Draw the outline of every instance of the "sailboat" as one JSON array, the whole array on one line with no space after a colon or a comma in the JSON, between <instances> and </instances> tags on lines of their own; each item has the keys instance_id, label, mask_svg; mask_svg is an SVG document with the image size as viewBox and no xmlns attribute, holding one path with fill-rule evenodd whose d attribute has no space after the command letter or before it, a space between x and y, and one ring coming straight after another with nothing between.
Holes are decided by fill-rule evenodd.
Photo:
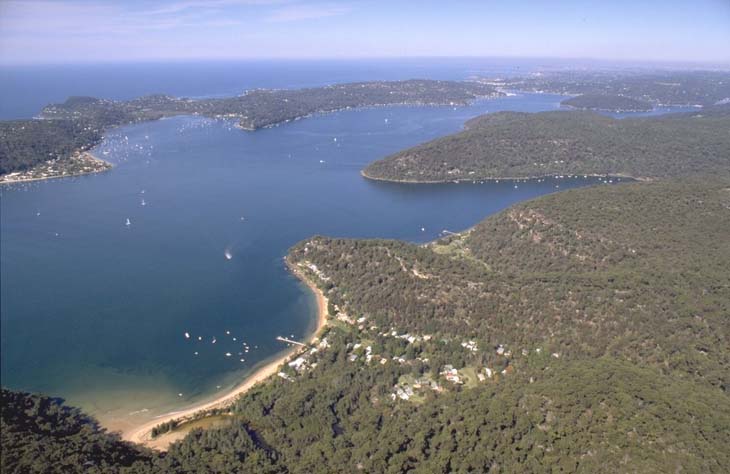
<instances>
[{"instance_id":1,"label":"sailboat","mask_svg":"<svg viewBox=\"0 0 730 474\"><path fill-rule=\"evenodd\" d=\"M127 218L125 224L127 226L131 226L131 222L129 218Z\"/></svg>"}]
</instances>

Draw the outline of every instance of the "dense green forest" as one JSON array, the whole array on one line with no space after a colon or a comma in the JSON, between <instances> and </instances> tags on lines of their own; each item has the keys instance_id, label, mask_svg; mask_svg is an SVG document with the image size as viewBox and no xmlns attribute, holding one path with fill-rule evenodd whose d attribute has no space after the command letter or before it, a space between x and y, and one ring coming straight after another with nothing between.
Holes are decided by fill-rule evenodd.
<instances>
[{"instance_id":1,"label":"dense green forest","mask_svg":"<svg viewBox=\"0 0 730 474\"><path fill-rule=\"evenodd\" d=\"M653 109L652 103L619 95L597 94L583 94L562 101L560 105L565 105L579 109L609 111L648 111Z\"/></svg>"},{"instance_id":2,"label":"dense green forest","mask_svg":"<svg viewBox=\"0 0 730 474\"><path fill-rule=\"evenodd\" d=\"M13 121L0 121L0 175L16 171L22 171L49 160L66 159L78 151L88 150L101 141L102 133L100 129L90 125L88 121L66 120L15 120Z\"/></svg>"},{"instance_id":3,"label":"dense green forest","mask_svg":"<svg viewBox=\"0 0 730 474\"><path fill-rule=\"evenodd\" d=\"M158 119L166 116L181 115L199 115L237 120L242 129L252 130L296 119L318 112L328 112L346 108L400 104L423 105L463 105L477 98L498 95L494 87L473 82L410 80L406 81L349 83L316 88L289 90L254 90L238 97L210 99L189 99L158 95L147 96L127 101L118 101L85 97L71 97L63 103L45 106L40 115L44 120L28 120L0 121L0 174L26 170L52 159L68 159L73 153L90 149L101 141L104 131L115 126Z\"/></svg>"},{"instance_id":4,"label":"dense green forest","mask_svg":"<svg viewBox=\"0 0 730 474\"><path fill-rule=\"evenodd\" d=\"M584 94L607 95L618 95L628 97L658 105L689 105L710 106L730 98L730 71L663 71L619 70L593 71L577 70L575 71L543 71L524 76L505 78L480 79L485 83L503 88L526 91L555 93L569 95Z\"/></svg>"},{"instance_id":5,"label":"dense green forest","mask_svg":"<svg viewBox=\"0 0 730 474\"><path fill-rule=\"evenodd\" d=\"M1 418L2 473L88 472L109 473L371 473L678 472L725 473L730 462L730 244L730 107L709 105L697 113L620 121L588 112L498 113L470 120L464 132L411 149L371 165L366 172L383 179L462 180L541 175L614 174L659 178L653 181L574 189L520 203L487 218L467 231L421 245L398 241L313 237L291 248L286 261L320 287L329 300L328 326L278 374L239 397L230 409L230 422L204 431L197 428L163 454L121 441L80 411L46 396L3 390ZM170 97L154 96L142 107L78 97L62 107L54 127L91 120L104 126L82 128L92 142L103 127L169 114Z\"/></svg>"},{"instance_id":6,"label":"dense green forest","mask_svg":"<svg viewBox=\"0 0 730 474\"><path fill-rule=\"evenodd\" d=\"M726 173L730 168L730 106L716 106L691 114L673 114L655 117L616 119L591 112L565 111L535 113L501 112L480 116L468 121L464 131L405 150L370 164L362 173L367 177L386 180L424 182L537 177L555 175L608 175L641 178L659 178L706 173Z\"/></svg>"},{"instance_id":7,"label":"dense green forest","mask_svg":"<svg viewBox=\"0 0 730 474\"><path fill-rule=\"evenodd\" d=\"M238 120L242 128L252 130L296 119L318 112L328 112L346 108L401 104L428 105L463 105L477 98L499 95L493 86L474 82L441 81L429 80L409 80L405 81L381 81L341 84L315 88L286 90L253 90L236 97L208 99L189 99L158 95L147 96L128 101L113 101L100 99L75 97L61 104L53 104L44 108L41 115L46 118L122 118L127 121L152 119L170 115L195 114L211 117L224 117Z\"/></svg>"},{"instance_id":8,"label":"dense green forest","mask_svg":"<svg viewBox=\"0 0 730 474\"><path fill-rule=\"evenodd\" d=\"M205 431L196 430L162 456L137 448L99 472L259 472L304 473L359 472L726 472L730 439L730 342L730 240L730 180L719 177L592 187L558 193L522 203L484 220L471 230L421 246L397 241L312 238L295 246L287 259L320 285L330 299L330 325L302 356L304 363L252 389L235 402L231 424ZM33 459L63 459L76 454L75 436L54 436L55 422L23 420L47 415L19 407L23 402L3 408L3 446L26 446L3 456L4 467L32 465ZM90 429L84 453L127 448L97 429ZM41 443L45 457L32 455ZM44 424L48 431L38 434L35 425ZM99 467L108 461L93 459Z\"/></svg>"},{"instance_id":9,"label":"dense green forest","mask_svg":"<svg viewBox=\"0 0 730 474\"><path fill-rule=\"evenodd\" d=\"M153 453L120 440L119 436L107 433L91 418L74 408L63 405L58 399L2 389L1 399L0 436L2 444L2 454L0 460L0 472L7 473L86 472L117 472L120 468L131 465L138 461L147 462L153 457Z\"/></svg>"}]
</instances>

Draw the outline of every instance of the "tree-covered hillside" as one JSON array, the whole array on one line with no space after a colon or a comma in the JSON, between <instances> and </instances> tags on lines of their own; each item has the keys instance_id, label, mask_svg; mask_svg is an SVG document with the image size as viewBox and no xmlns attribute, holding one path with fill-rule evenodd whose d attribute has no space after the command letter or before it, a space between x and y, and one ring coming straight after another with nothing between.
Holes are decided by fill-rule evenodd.
<instances>
[{"instance_id":1,"label":"tree-covered hillside","mask_svg":"<svg viewBox=\"0 0 730 474\"><path fill-rule=\"evenodd\" d=\"M710 108L705 112L619 120L589 112L569 111L534 113L502 112L480 116L467 122L464 131L405 150L370 164L363 172L366 177L385 180L417 182L539 177L553 175L609 175L642 178L659 178L697 174L727 173L730 169L730 121L729 106Z\"/></svg>"},{"instance_id":2,"label":"tree-covered hillside","mask_svg":"<svg viewBox=\"0 0 730 474\"><path fill-rule=\"evenodd\" d=\"M427 105L463 105L477 98L499 95L493 86L475 82L440 81L430 80L409 80L405 81L379 81L339 84L314 88L285 90L251 90L240 96L223 98L201 99L178 98L162 95L153 95L126 101L115 101L91 98L74 97L61 104L53 104L44 108L41 115L46 118L113 118L126 117L126 121L148 120L164 116L189 114L236 119L242 128L252 130L296 119L315 113L332 111L347 108L400 104Z\"/></svg>"},{"instance_id":3,"label":"tree-covered hillside","mask_svg":"<svg viewBox=\"0 0 730 474\"><path fill-rule=\"evenodd\" d=\"M726 473L730 464L730 199L730 107L709 105L698 113L620 121L588 112L498 113L473 119L462 133L408 150L367 167L367 174L382 179L428 181L580 174L623 174L660 180L575 189L520 203L485 219L467 231L423 245L391 240L361 240L315 236L291 248L286 262L328 297L328 325L273 377L240 396L230 408L225 425L204 431L197 429L162 454L131 445L101 430L92 419L47 397L2 390L2 472L219 473L555 473ZM106 107L91 99L73 99L69 113ZM98 120L117 120L113 103ZM158 113L169 99L157 96Z\"/></svg>"},{"instance_id":4,"label":"tree-covered hillside","mask_svg":"<svg viewBox=\"0 0 730 474\"><path fill-rule=\"evenodd\" d=\"M158 119L166 116L183 115L196 115L237 120L242 129L252 130L296 119L318 112L329 112L346 108L400 104L423 105L463 105L477 98L499 95L493 86L472 82L421 80L382 81L342 84L316 88L288 90L254 90L237 97L206 99L177 98L164 95L152 95L125 101L119 101L86 97L71 97L63 103L47 105L41 112L42 120L0 121L0 174L26 170L52 159L68 160L75 152L88 150L100 141L104 132L115 126Z\"/></svg>"},{"instance_id":5,"label":"tree-covered hillside","mask_svg":"<svg viewBox=\"0 0 730 474\"><path fill-rule=\"evenodd\" d=\"M95 421L77 409L66 406L56 399L2 389L2 399L0 423L1 430L2 454L0 458L0 472L8 473L86 472L90 473L117 472L137 462L148 462L153 456L152 452L122 441L115 435L109 434L99 428Z\"/></svg>"},{"instance_id":6,"label":"tree-covered hillside","mask_svg":"<svg viewBox=\"0 0 730 474\"><path fill-rule=\"evenodd\" d=\"M684 181L607 186L567 191L517 205L491 217L464 234L448 237L424 247L393 241L316 238L293 249L293 258L311 261L332 282L331 301L385 329L473 339L485 347L507 346L516 350L539 347L569 357L618 356L683 377L694 378L725 390L730 384L730 320L727 316L730 300L730 187L724 182Z\"/></svg>"},{"instance_id":7,"label":"tree-covered hillside","mask_svg":"<svg viewBox=\"0 0 730 474\"><path fill-rule=\"evenodd\" d=\"M648 111L653 109L652 103L619 95L597 94L583 94L562 101L560 105L566 105L577 109L611 111Z\"/></svg>"},{"instance_id":8,"label":"tree-covered hillside","mask_svg":"<svg viewBox=\"0 0 730 474\"><path fill-rule=\"evenodd\" d=\"M573 95L579 94L620 95L648 102L657 105L698 105L706 107L730 98L730 71L676 70L659 70L655 71L639 70L614 70L596 71L576 70L574 71L542 71L523 76L506 78L482 79L485 83L500 87L525 91L544 92Z\"/></svg>"},{"instance_id":9,"label":"tree-covered hillside","mask_svg":"<svg viewBox=\"0 0 730 474\"><path fill-rule=\"evenodd\" d=\"M730 240L730 180L710 178L585 188L551 195L519 204L483 221L467 232L421 246L396 241L313 238L294 247L287 259L321 287L330 301L330 322L325 332L298 356L301 361L236 400L228 426L193 433L160 457L138 450L129 468L120 462L104 472L261 472L294 473L365 472L501 472L726 472L730 439L730 342ZM5 433L13 432L12 461L29 464L38 444L48 443L54 424L37 437L28 422L17 423L16 407L3 411L3 448L9 446ZM59 458L71 456L77 445L53 438ZM91 450L107 437L98 433L87 439Z\"/></svg>"},{"instance_id":10,"label":"tree-covered hillside","mask_svg":"<svg viewBox=\"0 0 730 474\"><path fill-rule=\"evenodd\" d=\"M17 171L22 171L49 160L67 159L77 152L88 150L100 141L102 136L101 130L92 126L87 121L67 120L16 120L14 121L0 121L0 175Z\"/></svg>"}]
</instances>

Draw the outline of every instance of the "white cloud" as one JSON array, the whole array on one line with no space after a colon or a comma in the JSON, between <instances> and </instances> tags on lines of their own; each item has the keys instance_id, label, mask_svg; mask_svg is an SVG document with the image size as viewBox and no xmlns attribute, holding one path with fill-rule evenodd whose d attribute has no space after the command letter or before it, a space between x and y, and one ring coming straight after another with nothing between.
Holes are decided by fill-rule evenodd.
<instances>
[{"instance_id":1,"label":"white cloud","mask_svg":"<svg viewBox=\"0 0 730 474\"><path fill-rule=\"evenodd\" d=\"M351 7L346 5L326 4L298 4L276 9L267 19L268 21L275 22L289 22L325 18L347 14L351 11Z\"/></svg>"},{"instance_id":2,"label":"white cloud","mask_svg":"<svg viewBox=\"0 0 730 474\"><path fill-rule=\"evenodd\" d=\"M157 15L172 14L189 10L218 10L222 8L229 7L256 6L276 5L288 3L292 0L184 0L156 8L142 11L141 13L147 15Z\"/></svg>"}]
</instances>

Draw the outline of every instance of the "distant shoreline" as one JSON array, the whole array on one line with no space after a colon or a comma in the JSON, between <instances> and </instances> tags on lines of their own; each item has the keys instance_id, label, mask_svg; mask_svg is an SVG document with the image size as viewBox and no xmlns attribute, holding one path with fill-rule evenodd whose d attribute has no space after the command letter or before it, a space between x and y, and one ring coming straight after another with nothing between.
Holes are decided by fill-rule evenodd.
<instances>
[{"instance_id":1,"label":"distant shoreline","mask_svg":"<svg viewBox=\"0 0 730 474\"><path fill-rule=\"evenodd\" d=\"M202 403L183 410L168 413L138 426L130 428L122 432L122 439L145 445L152 448L164 451L177 437L167 437L163 434L155 438L151 436L152 429L159 425L170 421L177 420L182 424L193 420L197 415L210 410L225 408L231 405L237 397L277 373L281 365L285 363L294 355L298 353L298 349L293 347L255 370L238 385L225 394L211 401ZM319 335L326 324L328 307L328 301L321 290L292 263L285 259L285 263L291 272L299 279L315 294L317 303L317 313L316 327L309 337L303 342L307 344L312 342Z\"/></svg>"},{"instance_id":2,"label":"distant shoreline","mask_svg":"<svg viewBox=\"0 0 730 474\"><path fill-rule=\"evenodd\" d=\"M374 181L405 184L466 184L481 181L487 182L510 181L533 181L541 179L554 178L554 174L532 176L512 177L491 177L487 178L481 177L434 180L416 180L396 179L377 177L368 174L365 170L361 170L360 175L364 178ZM637 177L622 173L594 174L581 174L561 175L570 178L574 177L581 178L585 177L592 178L614 178L627 179L642 182L651 182L657 178L645 177Z\"/></svg>"}]
</instances>

